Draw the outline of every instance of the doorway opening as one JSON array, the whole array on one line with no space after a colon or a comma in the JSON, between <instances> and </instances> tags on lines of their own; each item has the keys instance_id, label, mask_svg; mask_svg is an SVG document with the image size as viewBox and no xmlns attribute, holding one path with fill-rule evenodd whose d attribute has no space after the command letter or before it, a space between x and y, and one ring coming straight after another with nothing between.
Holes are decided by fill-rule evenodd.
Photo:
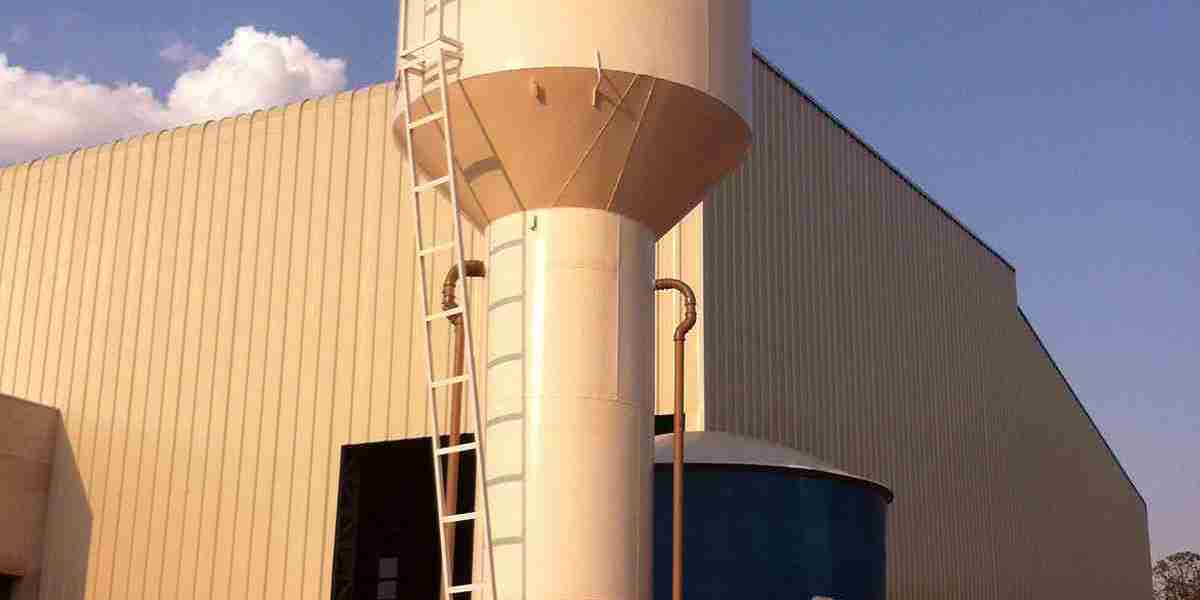
<instances>
[{"instance_id":1,"label":"doorway opening","mask_svg":"<svg viewBox=\"0 0 1200 600\"><path fill-rule=\"evenodd\" d=\"M335 534L331 599L338 600L437 599L441 574L431 443L430 437L342 446ZM469 584L472 570L473 522L457 523L455 530L452 585ZM473 452L460 454L458 505L452 513L473 512L475 496L475 457ZM473 442L473 436L464 433L461 443ZM448 436L442 436L441 446L448 445ZM447 457L441 457L444 471Z\"/></svg>"}]
</instances>

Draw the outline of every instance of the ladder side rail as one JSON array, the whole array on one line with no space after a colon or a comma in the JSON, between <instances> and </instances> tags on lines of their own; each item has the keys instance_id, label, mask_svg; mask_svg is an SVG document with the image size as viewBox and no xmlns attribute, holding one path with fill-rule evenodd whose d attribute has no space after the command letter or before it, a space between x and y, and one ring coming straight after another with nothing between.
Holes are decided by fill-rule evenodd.
<instances>
[{"instance_id":1,"label":"ladder side rail","mask_svg":"<svg viewBox=\"0 0 1200 600\"><path fill-rule=\"evenodd\" d=\"M438 39L445 39L445 7L444 0L434 0L437 6Z\"/></svg>"},{"instance_id":2,"label":"ladder side rail","mask_svg":"<svg viewBox=\"0 0 1200 600\"><path fill-rule=\"evenodd\" d=\"M428 23L429 17L425 0L415 0L422 3L420 12L421 16L421 40L424 44L428 39ZM422 87L421 94L425 93Z\"/></svg>"},{"instance_id":3,"label":"ladder side rail","mask_svg":"<svg viewBox=\"0 0 1200 600\"><path fill-rule=\"evenodd\" d=\"M450 600L450 577L446 570L447 561L445 531L442 522L445 516L443 486L439 450L440 429L437 417L436 392L433 384L435 380L433 364L431 323L427 320L429 309L427 266L423 254L423 227L420 202L420 193L417 189L417 174L413 149L412 131L406 125L405 135L407 150L407 164L411 186L410 193L414 219L414 237L416 258L419 264L421 300L425 343L427 400L431 433L431 457L433 461L434 481L437 511L437 526L439 541L439 552L443 600ZM405 67L401 73L404 103L403 109L406 124L410 121L411 97L408 78L409 68ZM423 89L425 76L421 77Z\"/></svg>"},{"instance_id":4,"label":"ladder side rail","mask_svg":"<svg viewBox=\"0 0 1200 600\"><path fill-rule=\"evenodd\" d=\"M467 279L462 277L463 312L461 316L464 335L464 347L465 351L464 370L469 382L468 390L471 396L476 428L475 439L477 444L476 455L477 487L480 507L476 509L482 516L484 548L487 559L487 573L493 600L498 599L492 548L492 535L485 460L485 446L482 413L478 387L472 328L470 324L470 293ZM459 246L456 257L458 273L466 273L463 257L463 243L462 220L459 204L453 158L455 154L452 136L452 112L449 105L446 74L446 54L443 47L438 65L442 111L445 125L444 139L449 179L448 183L453 212L454 236ZM460 73L462 66L460 57L458 68Z\"/></svg>"},{"instance_id":5,"label":"ladder side rail","mask_svg":"<svg viewBox=\"0 0 1200 600\"><path fill-rule=\"evenodd\" d=\"M408 37L407 33L408 25L408 4L407 0L399 0L398 37L399 42L397 48L397 61L398 63L404 60L403 54L408 47Z\"/></svg>"}]
</instances>

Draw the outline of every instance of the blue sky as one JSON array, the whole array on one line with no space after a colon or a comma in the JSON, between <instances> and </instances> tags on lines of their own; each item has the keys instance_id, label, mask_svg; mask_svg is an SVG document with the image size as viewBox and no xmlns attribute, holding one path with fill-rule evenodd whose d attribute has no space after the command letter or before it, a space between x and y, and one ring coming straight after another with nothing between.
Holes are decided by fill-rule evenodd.
<instances>
[{"instance_id":1,"label":"blue sky","mask_svg":"<svg viewBox=\"0 0 1200 600\"><path fill-rule=\"evenodd\" d=\"M757 0L754 13L754 42L771 60L1015 265L1022 306L1149 503L1153 556L1187 548L1200 551L1200 316L1200 121L1199 6L1193 2L892 2ZM346 84L353 87L390 79L395 30L392 1L311 3L209 0L205 2L45 2L0 4L0 49L10 64L62 78L81 76L100 83L140 82L165 102L184 66L160 57L160 51L176 42L210 57L240 24L297 36L322 57L343 59Z\"/></svg>"},{"instance_id":2,"label":"blue sky","mask_svg":"<svg viewBox=\"0 0 1200 600\"><path fill-rule=\"evenodd\" d=\"M802 86L1016 266L1020 304L1149 503L1153 556L1200 546L1200 200L1200 67L1199 5L1193 3L1037 2L799 3L757 1L754 17L755 44Z\"/></svg>"}]
</instances>

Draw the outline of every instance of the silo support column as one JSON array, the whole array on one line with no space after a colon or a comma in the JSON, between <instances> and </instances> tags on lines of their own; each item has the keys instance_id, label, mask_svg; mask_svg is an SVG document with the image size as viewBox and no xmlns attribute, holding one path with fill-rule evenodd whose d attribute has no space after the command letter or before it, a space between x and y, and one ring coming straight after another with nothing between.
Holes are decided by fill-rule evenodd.
<instances>
[{"instance_id":1,"label":"silo support column","mask_svg":"<svg viewBox=\"0 0 1200 600\"><path fill-rule=\"evenodd\" d=\"M498 600L650 600L652 556L653 394L653 333L654 231L637 221L608 211L567 206L516 213L496 219L488 226L488 294L486 442Z\"/></svg>"}]
</instances>

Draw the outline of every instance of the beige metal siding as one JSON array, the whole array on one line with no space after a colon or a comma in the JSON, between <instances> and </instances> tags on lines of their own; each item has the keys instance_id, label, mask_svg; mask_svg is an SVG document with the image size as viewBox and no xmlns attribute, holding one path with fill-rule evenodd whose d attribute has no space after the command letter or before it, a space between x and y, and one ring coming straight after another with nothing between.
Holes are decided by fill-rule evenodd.
<instances>
[{"instance_id":1,"label":"beige metal siding","mask_svg":"<svg viewBox=\"0 0 1200 600\"><path fill-rule=\"evenodd\" d=\"M381 85L327 98L149 135L0 170L0 392L60 408L66 424L67 455L77 466L85 502L72 502L69 494L53 508L45 552L44 598L204 598L327 597L339 448L345 443L424 435L426 422L415 316L411 209L401 193L400 158L389 138L390 86ZM448 212L441 203L425 219L442 239L448 234ZM482 237L473 233L468 243L471 254L482 254ZM448 358L448 340L440 339L438 361Z\"/></svg>"},{"instance_id":2,"label":"beige metal siding","mask_svg":"<svg viewBox=\"0 0 1200 600\"><path fill-rule=\"evenodd\" d=\"M889 585L891 598L1031 598L1035 597L1146 598L1150 594L1145 506L1068 388L1057 375L1018 313L1013 271L1006 264L763 62L754 65L756 139L750 160L714 192L704 214L704 304L707 318L705 428L747 434L795 447L892 486L896 494L889 527Z\"/></svg>"},{"instance_id":3,"label":"beige metal siding","mask_svg":"<svg viewBox=\"0 0 1200 600\"><path fill-rule=\"evenodd\" d=\"M55 489L71 490L50 511L42 598L222 598L327 597L341 444L427 435L411 208L401 180L402 161L390 137L391 86L384 85L144 136L0 169L0 392L60 408L67 438ZM671 232L660 245L660 271L700 285L700 214L697 209L686 222L682 238ZM659 377L670 412L670 333L676 321L676 299L661 294ZM426 239L449 240L451 220L443 202L426 212ZM471 231L467 254L486 257L483 235ZM437 338L439 369L450 359L449 338ZM689 341L689 361L700 360L700 326ZM439 281L450 263L441 255L430 270ZM692 371L688 387L698 400L703 385ZM485 282L472 281L474 299L486 298ZM484 323L485 306L476 300L474 323ZM480 326L475 338L483 349L486 329Z\"/></svg>"},{"instance_id":4,"label":"beige metal siding","mask_svg":"<svg viewBox=\"0 0 1200 600\"><path fill-rule=\"evenodd\" d=\"M704 206L695 208L659 240L656 247L656 276L681 279L692 287L698 298L703 298L704 289L703 266L703 228ZM655 357L655 381L656 413L661 414L674 414L674 352L673 332L684 315L681 295L674 292L658 292L653 300L656 308ZM688 335L685 346L685 415L688 430L702 431L704 422L704 356L703 349L705 325L703 300L697 307L698 321Z\"/></svg>"}]
</instances>

